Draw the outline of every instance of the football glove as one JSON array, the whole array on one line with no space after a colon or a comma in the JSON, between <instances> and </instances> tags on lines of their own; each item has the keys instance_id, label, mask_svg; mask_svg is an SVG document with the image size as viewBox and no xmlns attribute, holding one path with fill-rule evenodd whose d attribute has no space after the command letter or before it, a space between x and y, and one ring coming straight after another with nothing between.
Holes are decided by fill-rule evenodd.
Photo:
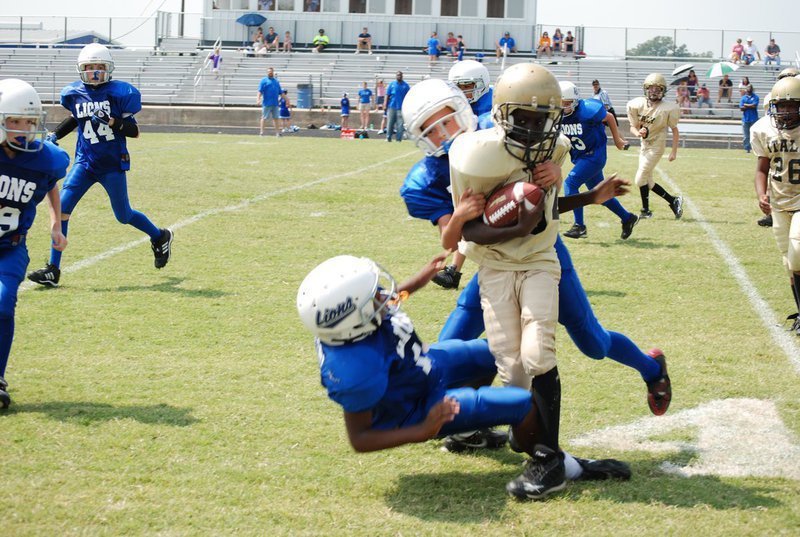
<instances>
[{"instance_id":1,"label":"football glove","mask_svg":"<svg viewBox=\"0 0 800 537\"><path fill-rule=\"evenodd\" d=\"M91 121L93 126L97 127L101 124L108 125L111 118L111 116L102 110L98 109L92 114Z\"/></svg>"},{"instance_id":2,"label":"football glove","mask_svg":"<svg viewBox=\"0 0 800 537\"><path fill-rule=\"evenodd\" d=\"M57 136L55 132L48 132L46 136L45 137L45 141L49 142L53 144L58 145L58 140Z\"/></svg>"}]
</instances>

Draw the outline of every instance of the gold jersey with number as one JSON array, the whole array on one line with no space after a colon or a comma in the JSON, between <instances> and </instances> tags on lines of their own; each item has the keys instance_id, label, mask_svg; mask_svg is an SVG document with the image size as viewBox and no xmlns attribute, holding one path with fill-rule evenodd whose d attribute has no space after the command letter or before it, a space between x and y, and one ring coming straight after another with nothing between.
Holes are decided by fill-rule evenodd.
<instances>
[{"instance_id":1,"label":"gold jersey with number","mask_svg":"<svg viewBox=\"0 0 800 537\"><path fill-rule=\"evenodd\" d=\"M666 143L666 127L676 128L680 118L680 109L676 103L661 101L650 103L646 97L640 96L629 101L627 105L627 113L630 124L637 130L647 126L648 132L647 138L642 139L643 146L651 146L659 144L664 147Z\"/></svg>"},{"instance_id":2,"label":"gold jersey with number","mask_svg":"<svg viewBox=\"0 0 800 537\"><path fill-rule=\"evenodd\" d=\"M500 127L462 134L454 142L449 151L450 170L453 201L456 207L465 189L471 188L473 192L488 195L499 186L523 180L532 182L531 173L522 161L509 154L504 144L505 134ZM540 269L560 274L560 267L554 248L559 226L557 200L561 186L560 182L546 189L544 215L546 227L540 232L489 245L480 245L466 240L465 255L479 265L500 270L523 270ZM560 167L569 153L570 141L564 135L559 136L551 159Z\"/></svg>"},{"instance_id":3,"label":"gold jersey with number","mask_svg":"<svg viewBox=\"0 0 800 537\"><path fill-rule=\"evenodd\" d=\"M770 160L768 179L771 206L779 210L792 212L800 210L800 126L790 130L779 130L773 124L770 116L766 116L759 119L751 128L751 143L754 153L759 157L764 157Z\"/></svg>"}]
</instances>

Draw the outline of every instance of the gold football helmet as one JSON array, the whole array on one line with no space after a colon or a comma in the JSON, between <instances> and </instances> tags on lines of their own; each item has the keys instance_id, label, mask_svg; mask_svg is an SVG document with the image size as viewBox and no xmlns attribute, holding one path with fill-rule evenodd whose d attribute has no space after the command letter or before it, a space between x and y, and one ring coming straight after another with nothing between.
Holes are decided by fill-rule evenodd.
<instances>
[{"instance_id":1,"label":"gold football helmet","mask_svg":"<svg viewBox=\"0 0 800 537\"><path fill-rule=\"evenodd\" d=\"M496 81L493 94L493 119L505 132L505 148L512 156L526 163L529 168L547 160L551 157L557 141L562 117L561 89L556 78L548 69L533 63L518 63L505 70Z\"/></svg>"},{"instance_id":2,"label":"gold football helmet","mask_svg":"<svg viewBox=\"0 0 800 537\"><path fill-rule=\"evenodd\" d=\"M782 80L783 78L796 76L800 74L800 70L794 67L789 67L782 70L779 74L776 80Z\"/></svg>"},{"instance_id":3,"label":"gold football helmet","mask_svg":"<svg viewBox=\"0 0 800 537\"><path fill-rule=\"evenodd\" d=\"M771 97L769 106L770 114L773 124L778 130L790 130L800 126L800 78L789 76L778 81L773 87L771 91Z\"/></svg>"},{"instance_id":4,"label":"gold football helmet","mask_svg":"<svg viewBox=\"0 0 800 537\"><path fill-rule=\"evenodd\" d=\"M643 89L645 97L650 101L653 102L661 101L666 94L667 90L667 85L664 76L658 73L652 73L647 76L643 84Z\"/></svg>"}]
</instances>

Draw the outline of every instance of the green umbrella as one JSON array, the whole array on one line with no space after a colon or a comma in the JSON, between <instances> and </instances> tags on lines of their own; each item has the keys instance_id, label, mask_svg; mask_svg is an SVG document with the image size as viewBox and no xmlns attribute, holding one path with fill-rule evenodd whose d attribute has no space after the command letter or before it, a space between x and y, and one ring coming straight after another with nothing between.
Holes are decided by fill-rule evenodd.
<instances>
[{"instance_id":1,"label":"green umbrella","mask_svg":"<svg viewBox=\"0 0 800 537\"><path fill-rule=\"evenodd\" d=\"M710 78L720 77L726 74L730 74L739 68L739 65L728 62L720 62L713 64L707 72L707 77Z\"/></svg>"}]
</instances>

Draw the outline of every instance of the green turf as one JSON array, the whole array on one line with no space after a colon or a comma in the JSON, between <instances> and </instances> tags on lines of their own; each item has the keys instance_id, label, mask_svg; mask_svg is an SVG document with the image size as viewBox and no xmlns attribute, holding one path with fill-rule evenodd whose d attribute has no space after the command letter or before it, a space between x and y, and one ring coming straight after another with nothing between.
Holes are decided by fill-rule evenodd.
<instances>
[{"instance_id":1,"label":"green turf","mask_svg":"<svg viewBox=\"0 0 800 537\"><path fill-rule=\"evenodd\" d=\"M572 448L568 440L598 428L625 424L648 416L643 383L635 372L610 361L595 362L581 355L559 328L558 359L564 388L561 436L566 447L584 456L621 458L631 463L635 477L628 483L579 483L544 503L519 503L506 496L503 485L519 473L522 457L508 450L461 456L441 452L437 441L371 454L355 454L348 445L340 411L320 386L313 344L297 318L294 303L297 286L309 270L329 256L345 253L372 257L402 281L439 251L437 233L429 223L409 219L397 192L408 168L421 156L410 143L197 135L148 134L130 143L134 167L128 178L131 202L160 226L176 226L174 256L165 270L155 271L148 243L142 243L110 256L97 256L141 238L136 229L116 224L103 189L93 188L74 212L60 289L25 289L18 299L16 336L7 375L15 405L0 417L0 522L3 535L454 535L797 535L800 530L800 483L786 478L679 477L662 472L662 462L689 464L695 454ZM800 432L800 406L796 401L798 373L758 317L699 223L689 214L677 222L663 201L652 197L653 219L641 223L627 242L619 240L619 221L602 206L586 210L589 239L567 242L589 298L606 327L623 331L644 348L658 346L666 351L676 394L669 415L715 400L744 397L774 401L795 440ZM794 308L771 231L755 226L758 214L752 182L755 160L741 151L681 150L677 162L660 164L730 248L778 319ZM433 341L457 296L432 285L413 296L406 307L424 340ZM43 207L29 239L32 269L48 256L47 212ZM607 170L633 177L637 153L611 151ZM692 442L697 430L667 431L655 440ZM742 433L738 441L758 459L761 440ZM621 201L638 212L638 194ZM468 261L465 279L476 270ZM562 231L573 221L565 214Z\"/></svg>"}]
</instances>

